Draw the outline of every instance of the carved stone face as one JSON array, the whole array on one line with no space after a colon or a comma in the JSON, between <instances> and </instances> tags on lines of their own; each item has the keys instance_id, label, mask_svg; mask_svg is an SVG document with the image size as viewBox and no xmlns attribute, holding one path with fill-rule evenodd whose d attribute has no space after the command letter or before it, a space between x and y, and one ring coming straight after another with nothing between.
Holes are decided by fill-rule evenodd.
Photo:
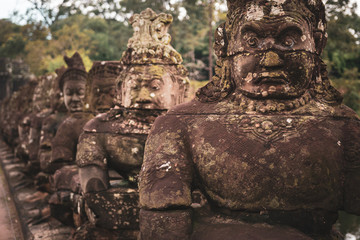
<instances>
[{"instance_id":1,"label":"carved stone face","mask_svg":"<svg viewBox=\"0 0 360 240\"><path fill-rule=\"evenodd\" d=\"M95 81L92 87L91 106L94 106L96 112L103 112L109 110L114 105L114 101L113 100L115 96L115 84L113 83L107 83L110 82L105 80L104 82L106 82L105 84L100 81Z\"/></svg>"},{"instance_id":2,"label":"carved stone face","mask_svg":"<svg viewBox=\"0 0 360 240\"><path fill-rule=\"evenodd\" d=\"M185 92L180 90L180 85L167 67L156 65L144 65L130 68L127 72L122 85L122 97L123 105L128 108L151 109L168 109L181 101Z\"/></svg>"},{"instance_id":3,"label":"carved stone face","mask_svg":"<svg viewBox=\"0 0 360 240\"><path fill-rule=\"evenodd\" d=\"M85 82L79 81L73 81L69 80L71 81L66 81L63 88L64 100L66 108L71 112L77 112L82 111L84 102L85 92Z\"/></svg>"},{"instance_id":4,"label":"carved stone face","mask_svg":"<svg viewBox=\"0 0 360 240\"><path fill-rule=\"evenodd\" d=\"M229 43L228 54L231 55L230 60L230 66L231 76L234 80L238 90L249 97L262 98L294 98L302 95L308 87L313 75L315 46L314 39L308 23L300 16L294 13L274 15L260 18L252 12L249 11L244 17L240 19Z\"/></svg>"}]
</instances>

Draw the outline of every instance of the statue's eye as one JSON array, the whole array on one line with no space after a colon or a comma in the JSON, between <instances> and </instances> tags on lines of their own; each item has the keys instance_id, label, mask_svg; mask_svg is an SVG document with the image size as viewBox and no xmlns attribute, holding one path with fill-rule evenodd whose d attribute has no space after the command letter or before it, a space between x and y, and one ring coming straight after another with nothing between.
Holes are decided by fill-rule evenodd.
<instances>
[{"instance_id":1,"label":"statue's eye","mask_svg":"<svg viewBox=\"0 0 360 240\"><path fill-rule=\"evenodd\" d=\"M250 37L247 42L250 47L256 47L258 44L258 39L255 37Z\"/></svg>"},{"instance_id":2,"label":"statue's eye","mask_svg":"<svg viewBox=\"0 0 360 240\"><path fill-rule=\"evenodd\" d=\"M65 91L65 95L70 96L73 94L71 90L70 89L66 89Z\"/></svg>"},{"instance_id":3,"label":"statue's eye","mask_svg":"<svg viewBox=\"0 0 360 240\"><path fill-rule=\"evenodd\" d=\"M259 42L259 40L256 33L252 31L246 31L244 35L244 39L247 45L253 48L258 46Z\"/></svg>"},{"instance_id":4,"label":"statue's eye","mask_svg":"<svg viewBox=\"0 0 360 240\"><path fill-rule=\"evenodd\" d=\"M293 37L288 35L288 37L287 35L284 39L283 37L282 44L283 46L288 47L292 47L294 46L296 42L294 38Z\"/></svg>"},{"instance_id":5,"label":"statue's eye","mask_svg":"<svg viewBox=\"0 0 360 240\"><path fill-rule=\"evenodd\" d=\"M150 85L151 89L154 90L160 90L162 85L163 85L162 82L162 81L156 79L152 81Z\"/></svg>"},{"instance_id":6,"label":"statue's eye","mask_svg":"<svg viewBox=\"0 0 360 240\"><path fill-rule=\"evenodd\" d=\"M79 89L78 91L79 95L84 95L85 94L85 90L83 89Z\"/></svg>"}]
</instances>

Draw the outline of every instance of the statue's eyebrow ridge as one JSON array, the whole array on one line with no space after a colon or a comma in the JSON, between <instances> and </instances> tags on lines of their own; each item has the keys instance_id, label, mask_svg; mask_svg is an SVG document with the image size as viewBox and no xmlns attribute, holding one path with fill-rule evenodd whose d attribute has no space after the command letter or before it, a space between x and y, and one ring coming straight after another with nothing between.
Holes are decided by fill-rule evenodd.
<instances>
[{"instance_id":1,"label":"statue's eyebrow ridge","mask_svg":"<svg viewBox=\"0 0 360 240\"><path fill-rule=\"evenodd\" d=\"M289 29L294 30L298 32L302 35L303 33L303 29L301 25L297 23L294 22L290 23L285 23L278 27L276 35L280 35L281 34L287 30Z\"/></svg>"},{"instance_id":2,"label":"statue's eyebrow ridge","mask_svg":"<svg viewBox=\"0 0 360 240\"><path fill-rule=\"evenodd\" d=\"M248 23L250 22L243 24L241 27L241 34L243 34L247 31L253 31L258 34L262 32L262 29L259 24L258 24L254 22L252 22Z\"/></svg>"}]
</instances>

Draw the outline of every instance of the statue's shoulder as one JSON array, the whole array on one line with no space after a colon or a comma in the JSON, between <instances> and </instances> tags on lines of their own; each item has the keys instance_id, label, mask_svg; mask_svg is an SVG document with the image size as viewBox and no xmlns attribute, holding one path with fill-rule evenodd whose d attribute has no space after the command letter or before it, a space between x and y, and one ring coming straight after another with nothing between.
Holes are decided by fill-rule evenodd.
<instances>
[{"instance_id":1,"label":"statue's shoulder","mask_svg":"<svg viewBox=\"0 0 360 240\"><path fill-rule=\"evenodd\" d=\"M85 124L83 129L85 133L86 132L98 132L104 127L102 126L107 124L106 118L107 119L108 117L108 113L103 113L98 115L94 118L89 121Z\"/></svg>"},{"instance_id":2,"label":"statue's shoulder","mask_svg":"<svg viewBox=\"0 0 360 240\"><path fill-rule=\"evenodd\" d=\"M82 126L88 121L93 118L93 115L91 113L79 112L78 113L74 113L69 116L61 123L60 127L64 127L65 126L69 128L79 128L80 125L82 129Z\"/></svg>"},{"instance_id":3,"label":"statue's shoulder","mask_svg":"<svg viewBox=\"0 0 360 240\"><path fill-rule=\"evenodd\" d=\"M86 123L83 129L85 133L86 132L94 133L107 132L111 131L115 122L121 120L123 117L123 113L121 110L113 109L108 112L100 114L99 114L95 117Z\"/></svg>"},{"instance_id":4,"label":"statue's shoulder","mask_svg":"<svg viewBox=\"0 0 360 240\"><path fill-rule=\"evenodd\" d=\"M341 104L335 107L334 106L335 112L335 116L338 117L342 117L354 120L360 121L360 118L354 110L347 106L343 104Z\"/></svg>"},{"instance_id":5,"label":"statue's shoulder","mask_svg":"<svg viewBox=\"0 0 360 240\"><path fill-rule=\"evenodd\" d=\"M198 99L194 99L190 101L182 104L177 105L169 110L167 114L165 114L169 116L174 115L199 115L213 112L216 107L216 103L203 103L197 100Z\"/></svg>"},{"instance_id":6,"label":"statue's shoulder","mask_svg":"<svg viewBox=\"0 0 360 240\"><path fill-rule=\"evenodd\" d=\"M56 114L54 113L50 115L45 118L42 123L43 125L46 124L50 124L54 122L56 122L57 118Z\"/></svg>"},{"instance_id":7,"label":"statue's shoulder","mask_svg":"<svg viewBox=\"0 0 360 240\"><path fill-rule=\"evenodd\" d=\"M60 128L67 127L71 127L74 123L76 120L77 119L72 116L74 115L69 115L71 116L66 117L62 123L60 124Z\"/></svg>"}]
</instances>

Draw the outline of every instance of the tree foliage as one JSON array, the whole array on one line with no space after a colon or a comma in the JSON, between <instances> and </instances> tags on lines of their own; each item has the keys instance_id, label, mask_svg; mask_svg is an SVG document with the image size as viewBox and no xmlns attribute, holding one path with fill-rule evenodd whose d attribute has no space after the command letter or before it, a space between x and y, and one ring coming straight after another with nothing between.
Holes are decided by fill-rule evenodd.
<instances>
[{"instance_id":1,"label":"tree foliage","mask_svg":"<svg viewBox=\"0 0 360 240\"><path fill-rule=\"evenodd\" d=\"M360 62L360 18L356 11L357 5L352 3L348 0L327 0L326 7L328 19L328 41L323 56L328 66L329 76L335 85L344 95L344 103L355 110L360 114L360 74L359 70Z\"/></svg>"},{"instance_id":2,"label":"tree foliage","mask_svg":"<svg viewBox=\"0 0 360 240\"><path fill-rule=\"evenodd\" d=\"M127 20L132 14L140 12L148 7L157 12L167 12L173 15L174 21L170 30L172 37L172 44L184 57L185 62L194 71L198 70L199 74L194 77L207 79L207 70L209 46L208 39L209 25L208 0L202 0L155 0L151 1L133 0L61 0L55 7L52 0L29 0L33 6L27 10L27 17L28 25L20 26L5 20L1 24L5 26L0 30L5 33L0 36L1 46L0 51L5 56L11 57L21 55L30 66L32 71L38 75L53 71L61 62L61 55L77 50L82 52L85 58L87 57L93 61L98 60L119 60L127 45L128 40L132 34L132 29ZM36 15L38 20L34 19Z\"/></svg>"}]
</instances>

